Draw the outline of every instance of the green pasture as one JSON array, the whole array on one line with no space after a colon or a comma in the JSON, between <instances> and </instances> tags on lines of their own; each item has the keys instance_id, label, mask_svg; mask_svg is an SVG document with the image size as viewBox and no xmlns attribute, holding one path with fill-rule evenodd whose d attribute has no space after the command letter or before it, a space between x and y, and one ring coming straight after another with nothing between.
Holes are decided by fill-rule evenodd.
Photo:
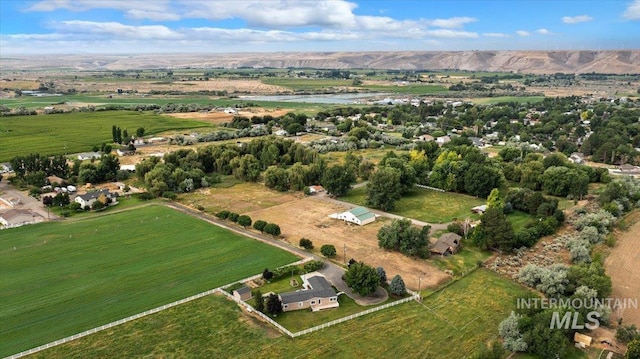
<instances>
[{"instance_id":1,"label":"green pasture","mask_svg":"<svg viewBox=\"0 0 640 359\"><path fill-rule=\"evenodd\" d=\"M94 357L140 357L147 356L162 357L289 358L387 358L396 356L406 358L458 358L471 355L489 342L498 338L498 324L515 308L515 298L526 295L527 289L488 270L479 269L424 299L424 305L413 301L367 315L294 339L277 334L273 328L247 315L234 303L220 296L210 296L45 351L35 356L43 358Z\"/></svg>"},{"instance_id":2,"label":"green pasture","mask_svg":"<svg viewBox=\"0 0 640 359\"><path fill-rule=\"evenodd\" d=\"M402 216L431 223L443 223L450 222L456 219L463 219L468 218L475 219L479 218L477 214L470 213L470 209L486 203L486 201L478 198L462 194L443 192L419 188L415 188L403 196L400 200L396 202L395 209L389 212ZM366 206L366 187L361 187L351 190L346 196L340 197L341 200L359 205Z\"/></svg>"},{"instance_id":3,"label":"green pasture","mask_svg":"<svg viewBox=\"0 0 640 359\"><path fill-rule=\"evenodd\" d=\"M259 273L266 267L274 268L295 261L294 255L263 243L242 236L163 206L146 206L108 215L80 220L45 223L1 231L0 236L0 342L0 357L6 356L86 330Z\"/></svg>"},{"instance_id":4,"label":"green pasture","mask_svg":"<svg viewBox=\"0 0 640 359\"><path fill-rule=\"evenodd\" d=\"M163 131L210 127L211 125L202 121L181 119L168 116L157 115L150 112L124 111L101 111L97 112L79 112L60 114L0 117L0 162L7 161L18 155L25 155L31 153L38 153L48 155L74 153L86 151L90 151L93 145L99 145L104 142L112 143L112 126L116 125L123 130L127 129L130 134L135 134L137 128L144 127L147 135L158 133Z\"/></svg>"}]
</instances>

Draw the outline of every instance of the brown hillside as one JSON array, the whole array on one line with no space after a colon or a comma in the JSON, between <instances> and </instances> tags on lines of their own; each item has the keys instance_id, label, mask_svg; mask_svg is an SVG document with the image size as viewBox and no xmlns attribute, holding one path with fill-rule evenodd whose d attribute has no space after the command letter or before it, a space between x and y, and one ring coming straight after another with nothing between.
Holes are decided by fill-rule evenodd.
<instances>
[{"instance_id":1,"label":"brown hillside","mask_svg":"<svg viewBox=\"0 0 640 359\"><path fill-rule=\"evenodd\" d=\"M640 50L621 50L619 51L467 51L445 52L336 52L264 53L204 54L188 54L96 55L15 56L1 61L3 70L67 68L71 67L80 70L113 70L167 68L206 68L219 67L232 68L244 66L256 67L350 69L360 68L371 69L426 69L431 70L444 69L478 71L498 71L532 73L585 73L589 72L608 73L640 73Z\"/></svg>"}]
</instances>

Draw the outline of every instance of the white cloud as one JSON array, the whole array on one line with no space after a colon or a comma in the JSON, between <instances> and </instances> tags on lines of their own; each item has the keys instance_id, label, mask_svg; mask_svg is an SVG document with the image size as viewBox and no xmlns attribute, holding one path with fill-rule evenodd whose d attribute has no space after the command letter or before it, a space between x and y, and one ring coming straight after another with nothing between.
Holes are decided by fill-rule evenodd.
<instances>
[{"instance_id":1,"label":"white cloud","mask_svg":"<svg viewBox=\"0 0 640 359\"><path fill-rule=\"evenodd\" d=\"M562 17L562 21L567 24L574 24L591 21L594 19L591 16L587 15L579 15L577 16L566 16Z\"/></svg>"},{"instance_id":2,"label":"white cloud","mask_svg":"<svg viewBox=\"0 0 640 359\"><path fill-rule=\"evenodd\" d=\"M543 28L536 30L537 33L543 35L552 35L553 33L547 29L546 28Z\"/></svg>"},{"instance_id":3,"label":"white cloud","mask_svg":"<svg viewBox=\"0 0 640 359\"><path fill-rule=\"evenodd\" d=\"M511 37L510 35L503 33L484 33L481 35L485 37L502 38L506 38Z\"/></svg>"},{"instance_id":4,"label":"white cloud","mask_svg":"<svg viewBox=\"0 0 640 359\"><path fill-rule=\"evenodd\" d=\"M111 9L120 10L126 12L133 10L137 10L155 12L170 12L170 2L167 0L155 0L151 1L141 0L111 0L107 1L101 0L45 0L36 3L28 7L25 11L37 11L44 12L53 11L59 9L64 9L76 12L94 9Z\"/></svg>"},{"instance_id":5,"label":"white cloud","mask_svg":"<svg viewBox=\"0 0 640 359\"><path fill-rule=\"evenodd\" d=\"M177 39L184 36L178 32L161 25L135 26L125 25L115 22L97 22L89 21L69 20L55 25L56 29L63 34L75 34L88 35L93 34L98 35L115 36L120 38L143 39Z\"/></svg>"},{"instance_id":6,"label":"white cloud","mask_svg":"<svg viewBox=\"0 0 640 359\"><path fill-rule=\"evenodd\" d=\"M474 32L461 31L457 31L448 29L436 29L434 30L426 30L425 33L427 36L439 38L477 38L478 34Z\"/></svg>"},{"instance_id":7,"label":"white cloud","mask_svg":"<svg viewBox=\"0 0 640 359\"><path fill-rule=\"evenodd\" d=\"M640 0L635 0L629 4L623 15L624 18L631 20L640 20Z\"/></svg>"},{"instance_id":8,"label":"white cloud","mask_svg":"<svg viewBox=\"0 0 640 359\"><path fill-rule=\"evenodd\" d=\"M530 36L530 33L527 31L522 30L518 30L517 32L516 30L516 34L519 36L524 37Z\"/></svg>"},{"instance_id":9,"label":"white cloud","mask_svg":"<svg viewBox=\"0 0 640 359\"><path fill-rule=\"evenodd\" d=\"M462 28L465 24L475 22L478 20L470 17L452 17L447 19L443 19L427 20L427 24L431 26L445 28Z\"/></svg>"}]
</instances>

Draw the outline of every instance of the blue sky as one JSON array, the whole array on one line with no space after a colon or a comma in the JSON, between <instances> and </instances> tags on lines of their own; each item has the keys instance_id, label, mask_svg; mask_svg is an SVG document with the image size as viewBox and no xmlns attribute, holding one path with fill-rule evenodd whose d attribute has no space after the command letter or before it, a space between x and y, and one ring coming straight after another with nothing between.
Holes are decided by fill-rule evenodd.
<instances>
[{"instance_id":1,"label":"blue sky","mask_svg":"<svg viewBox=\"0 0 640 359\"><path fill-rule=\"evenodd\" d=\"M151 53L198 53L308 51L358 51L521 50L555 50L640 49L640 0L611 0L603 1L497 0L493 1L425 0L402 1L364 0L147 0L47 0L42 1L0 0L0 56L15 54L50 53L80 54L87 53L120 54Z\"/></svg>"}]
</instances>

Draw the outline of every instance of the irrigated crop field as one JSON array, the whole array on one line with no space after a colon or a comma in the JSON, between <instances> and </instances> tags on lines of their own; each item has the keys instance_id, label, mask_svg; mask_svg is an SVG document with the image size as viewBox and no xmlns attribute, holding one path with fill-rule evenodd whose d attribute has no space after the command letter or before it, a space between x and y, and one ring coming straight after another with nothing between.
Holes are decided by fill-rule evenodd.
<instances>
[{"instance_id":1,"label":"irrigated crop field","mask_svg":"<svg viewBox=\"0 0 640 359\"><path fill-rule=\"evenodd\" d=\"M515 306L515 298L526 294L527 290L515 283L487 270L479 269L442 290L433 294L424 300L424 305L415 302L399 305L294 339L282 336L269 326L244 313L235 303L218 296L211 296L144 318L113 328L43 352L36 356L44 358L94 357L197 357L220 358L386 358L391 357L414 358L459 358L463 355L470 356L488 342L498 337L498 324Z\"/></svg>"},{"instance_id":2,"label":"irrigated crop field","mask_svg":"<svg viewBox=\"0 0 640 359\"><path fill-rule=\"evenodd\" d=\"M272 268L296 261L295 255L242 236L163 206L147 206L109 215L81 220L40 224L2 231L0 235L0 329L0 356L2 357L40 345L195 294L259 273L266 267ZM127 356L122 352L117 357Z\"/></svg>"},{"instance_id":3,"label":"irrigated crop field","mask_svg":"<svg viewBox=\"0 0 640 359\"><path fill-rule=\"evenodd\" d=\"M75 113L3 117L0 121L0 162L7 161L18 155L25 155L31 153L39 153L45 155L73 153L91 150L92 146L112 142L112 126L119 126L122 130L127 129L130 134L135 134L137 128L141 127L145 128L145 134L152 134L172 130L209 127L209 123L193 120L179 119L167 116L156 115L150 112L124 111L103 111L99 112L75 112Z\"/></svg>"}]
</instances>

